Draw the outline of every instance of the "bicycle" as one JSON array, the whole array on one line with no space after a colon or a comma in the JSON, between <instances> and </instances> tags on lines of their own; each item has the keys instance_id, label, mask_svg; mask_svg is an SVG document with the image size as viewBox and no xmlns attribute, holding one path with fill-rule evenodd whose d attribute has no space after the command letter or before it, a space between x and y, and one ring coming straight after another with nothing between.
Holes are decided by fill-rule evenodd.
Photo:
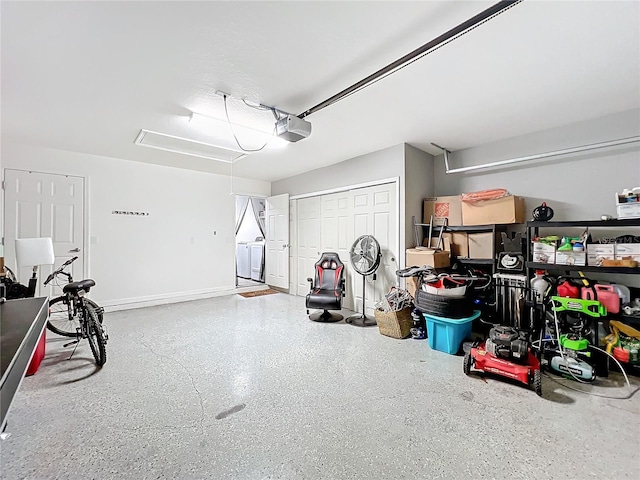
<instances>
[{"instance_id":1,"label":"bicycle","mask_svg":"<svg viewBox=\"0 0 640 480\"><path fill-rule=\"evenodd\" d=\"M47 324L49 330L59 335L76 338L76 340L65 344L64 347L79 343L81 339L86 338L92 351L96 363L100 368L106 361L106 344L108 337L102 325L104 309L91 300L85 297L91 287L96 286L92 278L74 282L71 274L63 271L79 257L73 257L64 263L47 277L44 283L45 286L59 276L65 276L69 282L63 288L63 295L49 301L49 318Z\"/></svg>"}]
</instances>

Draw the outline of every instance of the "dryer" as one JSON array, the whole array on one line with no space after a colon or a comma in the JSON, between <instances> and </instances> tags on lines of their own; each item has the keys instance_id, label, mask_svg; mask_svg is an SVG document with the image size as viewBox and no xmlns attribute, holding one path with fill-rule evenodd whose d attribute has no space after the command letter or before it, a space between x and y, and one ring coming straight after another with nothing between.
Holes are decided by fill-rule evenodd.
<instances>
[{"instance_id":1,"label":"dryer","mask_svg":"<svg viewBox=\"0 0 640 480\"><path fill-rule=\"evenodd\" d=\"M250 257L251 253L250 247L250 243L254 242L238 242L236 248L236 264L237 276L242 278L249 279L251 278L251 261Z\"/></svg>"},{"instance_id":2,"label":"dryer","mask_svg":"<svg viewBox=\"0 0 640 480\"><path fill-rule=\"evenodd\" d=\"M264 258L265 242L262 240L259 241L249 242L250 254L250 271L251 279L260 282L264 282L264 263L263 265Z\"/></svg>"}]
</instances>

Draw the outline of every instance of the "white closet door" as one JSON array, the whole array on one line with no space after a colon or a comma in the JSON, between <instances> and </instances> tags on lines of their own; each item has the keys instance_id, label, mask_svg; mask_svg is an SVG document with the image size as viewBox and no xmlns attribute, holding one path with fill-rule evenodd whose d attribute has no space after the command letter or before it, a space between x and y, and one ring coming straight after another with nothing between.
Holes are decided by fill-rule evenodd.
<instances>
[{"instance_id":1,"label":"white closet door","mask_svg":"<svg viewBox=\"0 0 640 480\"><path fill-rule=\"evenodd\" d=\"M382 255L380 266L376 273L377 278L374 282L371 275L367 277L366 290L366 300L367 314L373 314L373 307L389 290L396 282L397 259L399 238L398 229L398 216L396 196L396 183L375 186L352 190L353 232L353 237L350 242L349 249L354 240L361 235L373 235L380 244ZM362 276L356 273L352 278L352 288L356 311L362 311Z\"/></svg>"},{"instance_id":2,"label":"white closet door","mask_svg":"<svg viewBox=\"0 0 640 480\"><path fill-rule=\"evenodd\" d=\"M298 212L296 216L298 245L297 252L297 294L304 297L309 290L306 278L313 275L315 263L322 251L336 251L345 265L346 296L343 300L343 307L357 311L362 311L362 276L354 272L350 264L349 251L356 238L366 234L373 235L381 245L382 253L381 265L377 272L377 281L373 281L371 276L367 277L366 304L368 313L372 314L374 304L382 298L396 282L397 258L399 247L398 219L399 215L396 197L396 182L296 200Z\"/></svg>"},{"instance_id":3,"label":"white closet door","mask_svg":"<svg viewBox=\"0 0 640 480\"><path fill-rule=\"evenodd\" d=\"M320 257L321 249L321 223L320 219L321 211L321 197L317 196L297 200L297 229L298 233L297 238L297 279L296 283L297 291L297 295L304 296L309 293L309 285L307 278L313 278L315 274L315 270L314 265Z\"/></svg>"},{"instance_id":4,"label":"white closet door","mask_svg":"<svg viewBox=\"0 0 640 480\"><path fill-rule=\"evenodd\" d=\"M353 241L353 227L351 207L351 191L333 193L321 196L321 226L322 236L321 241L322 251L336 252L345 265L345 276L346 296L343 300L343 306L351 310L353 306L353 292L351 291L352 279L353 274L350 266L349 255L349 251Z\"/></svg>"}]
</instances>

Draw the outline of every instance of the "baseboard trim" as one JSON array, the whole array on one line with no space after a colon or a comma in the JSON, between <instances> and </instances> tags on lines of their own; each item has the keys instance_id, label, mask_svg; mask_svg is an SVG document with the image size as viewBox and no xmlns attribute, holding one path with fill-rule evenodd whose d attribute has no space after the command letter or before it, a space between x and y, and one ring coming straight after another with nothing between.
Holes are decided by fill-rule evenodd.
<instances>
[{"instance_id":1,"label":"baseboard trim","mask_svg":"<svg viewBox=\"0 0 640 480\"><path fill-rule=\"evenodd\" d=\"M269 288L266 284L259 286L242 287L228 286L211 289L187 292L177 292L164 295L157 295L142 297L127 298L101 302L100 305L104 308L106 312L110 312L162 305L185 302L190 301L242 293L267 289Z\"/></svg>"}]
</instances>

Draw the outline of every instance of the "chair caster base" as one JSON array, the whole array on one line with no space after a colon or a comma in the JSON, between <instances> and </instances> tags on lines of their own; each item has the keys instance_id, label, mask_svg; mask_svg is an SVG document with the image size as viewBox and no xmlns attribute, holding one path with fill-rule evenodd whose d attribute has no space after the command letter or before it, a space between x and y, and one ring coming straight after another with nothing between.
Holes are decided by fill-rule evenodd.
<instances>
[{"instance_id":1,"label":"chair caster base","mask_svg":"<svg viewBox=\"0 0 640 480\"><path fill-rule=\"evenodd\" d=\"M357 314L349 317L345 320L346 323L351 324L355 326L362 327L369 327L377 325L375 318L361 314Z\"/></svg>"},{"instance_id":2,"label":"chair caster base","mask_svg":"<svg viewBox=\"0 0 640 480\"><path fill-rule=\"evenodd\" d=\"M325 322L323 323L337 322L342 320L343 316L339 314L335 314L326 310L323 312L316 312L309 315L309 319L316 322Z\"/></svg>"}]
</instances>

